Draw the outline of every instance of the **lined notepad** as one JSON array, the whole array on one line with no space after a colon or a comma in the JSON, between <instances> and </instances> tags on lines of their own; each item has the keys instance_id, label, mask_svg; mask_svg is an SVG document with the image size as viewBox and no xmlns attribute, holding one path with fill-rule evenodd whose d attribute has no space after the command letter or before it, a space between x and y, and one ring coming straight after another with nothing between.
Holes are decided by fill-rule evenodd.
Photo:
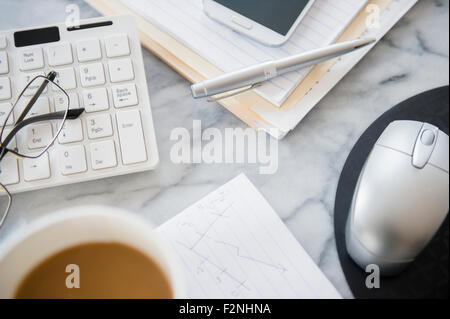
<instances>
[{"instance_id":1,"label":"lined notepad","mask_svg":"<svg viewBox=\"0 0 450 319\"><path fill-rule=\"evenodd\" d=\"M189 298L342 298L336 290L289 231L272 208L246 177L242 174L218 189L158 228L158 232L168 239L184 267L188 286L187 291Z\"/></svg>"},{"instance_id":2,"label":"lined notepad","mask_svg":"<svg viewBox=\"0 0 450 319\"><path fill-rule=\"evenodd\" d=\"M123 3L171 35L225 72L236 70L251 65L262 62L281 58L325 46L331 44L345 29L367 2L366 0L317 0L288 42L281 47L275 48L262 45L231 30L206 16L202 7L202 0L122 0ZM266 83L256 91L276 106L280 106L311 69L307 68L278 77Z\"/></svg>"}]
</instances>

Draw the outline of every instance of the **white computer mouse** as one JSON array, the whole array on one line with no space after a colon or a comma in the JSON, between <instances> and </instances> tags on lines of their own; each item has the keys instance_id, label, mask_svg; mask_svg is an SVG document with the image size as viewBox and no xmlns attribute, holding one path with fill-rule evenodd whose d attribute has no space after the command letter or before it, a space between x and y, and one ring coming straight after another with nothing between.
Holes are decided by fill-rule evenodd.
<instances>
[{"instance_id":1,"label":"white computer mouse","mask_svg":"<svg viewBox=\"0 0 450 319\"><path fill-rule=\"evenodd\" d=\"M449 209L449 136L434 126L426 123L413 121L395 121L388 126L379 138L365 163L358 180L346 225L346 245L348 253L356 263L364 269L370 264L378 265L382 275L393 275L398 273L411 263L428 244L447 216Z\"/></svg>"}]
</instances>

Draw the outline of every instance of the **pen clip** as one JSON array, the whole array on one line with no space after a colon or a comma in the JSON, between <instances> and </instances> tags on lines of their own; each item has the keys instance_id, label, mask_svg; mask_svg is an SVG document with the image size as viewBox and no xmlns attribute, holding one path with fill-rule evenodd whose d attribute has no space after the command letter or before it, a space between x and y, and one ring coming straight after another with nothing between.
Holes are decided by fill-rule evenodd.
<instances>
[{"instance_id":1,"label":"pen clip","mask_svg":"<svg viewBox=\"0 0 450 319\"><path fill-rule=\"evenodd\" d=\"M227 98L232 97L245 92L256 88L262 86L263 82L259 82L248 86L242 87L244 88L237 89L223 93L218 95L212 96L207 99L208 102L216 102Z\"/></svg>"}]
</instances>

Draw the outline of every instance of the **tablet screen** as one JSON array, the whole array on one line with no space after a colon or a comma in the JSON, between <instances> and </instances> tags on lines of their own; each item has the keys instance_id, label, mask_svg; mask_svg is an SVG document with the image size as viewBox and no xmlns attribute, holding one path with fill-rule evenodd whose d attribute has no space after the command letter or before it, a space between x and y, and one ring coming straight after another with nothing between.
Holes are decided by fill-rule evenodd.
<instances>
[{"instance_id":1,"label":"tablet screen","mask_svg":"<svg viewBox=\"0 0 450 319\"><path fill-rule=\"evenodd\" d=\"M226 0L215 0L215 1L232 10L266 27L284 36L287 34L303 10L307 5L309 1L307 0Z\"/></svg>"}]
</instances>

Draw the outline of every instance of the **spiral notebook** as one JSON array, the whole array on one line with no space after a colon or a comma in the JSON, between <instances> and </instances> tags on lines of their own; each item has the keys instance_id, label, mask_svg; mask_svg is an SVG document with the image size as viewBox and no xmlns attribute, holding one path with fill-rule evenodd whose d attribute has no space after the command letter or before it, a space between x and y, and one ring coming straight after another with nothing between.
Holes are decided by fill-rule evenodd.
<instances>
[{"instance_id":1,"label":"spiral notebook","mask_svg":"<svg viewBox=\"0 0 450 319\"><path fill-rule=\"evenodd\" d=\"M232 31L207 17L202 9L200 0L85 0L103 14L131 14L135 16L140 31L142 44L190 81L198 82L255 62L276 58L337 42L354 39L364 35L381 39L418 0L316 0L312 9L292 38L280 48L266 47ZM276 138L282 138L299 123L310 110L370 51L375 44L345 56L324 62L313 67L276 78L261 88L219 101L222 105L253 128L266 130ZM368 29L368 22L377 19L376 27Z\"/></svg>"}]
</instances>

